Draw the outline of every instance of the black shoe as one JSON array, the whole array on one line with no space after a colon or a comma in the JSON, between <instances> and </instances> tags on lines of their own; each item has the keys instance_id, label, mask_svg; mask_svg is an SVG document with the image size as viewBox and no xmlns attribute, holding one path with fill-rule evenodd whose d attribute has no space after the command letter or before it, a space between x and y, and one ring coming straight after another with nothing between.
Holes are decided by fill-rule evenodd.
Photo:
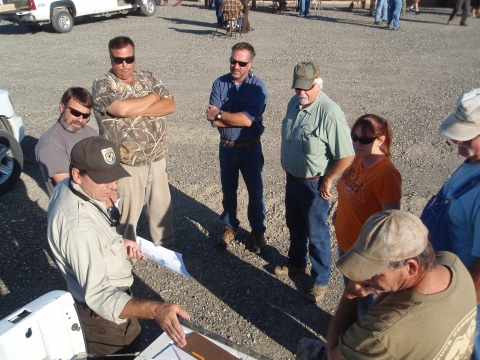
<instances>
[{"instance_id":1,"label":"black shoe","mask_svg":"<svg viewBox=\"0 0 480 360\"><path fill-rule=\"evenodd\" d=\"M374 21L375 26L376 25L380 25L380 22L378 21Z\"/></svg>"},{"instance_id":2,"label":"black shoe","mask_svg":"<svg viewBox=\"0 0 480 360\"><path fill-rule=\"evenodd\" d=\"M469 26L465 23L462 23L461 21L460 26Z\"/></svg>"}]
</instances>

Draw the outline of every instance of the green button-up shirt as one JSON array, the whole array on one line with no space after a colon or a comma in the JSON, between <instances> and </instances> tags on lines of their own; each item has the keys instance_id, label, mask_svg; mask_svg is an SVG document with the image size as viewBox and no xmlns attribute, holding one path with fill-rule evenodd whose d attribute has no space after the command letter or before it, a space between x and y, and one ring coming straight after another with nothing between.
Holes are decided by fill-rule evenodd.
<instances>
[{"instance_id":1,"label":"green button-up shirt","mask_svg":"<svg viewBox=\"0 0 480 360\"><path fill-rule=\"evenodd\" d=\"M350 133L343 111L328 96L321 92L315 101L303 110L297 96L292 97L288 105L286 115L282 123L281 161L282 167L286 172L296 177L305 178L325 175L332 167L337 160L354 154Z\"/></svg>"}]
</instances>

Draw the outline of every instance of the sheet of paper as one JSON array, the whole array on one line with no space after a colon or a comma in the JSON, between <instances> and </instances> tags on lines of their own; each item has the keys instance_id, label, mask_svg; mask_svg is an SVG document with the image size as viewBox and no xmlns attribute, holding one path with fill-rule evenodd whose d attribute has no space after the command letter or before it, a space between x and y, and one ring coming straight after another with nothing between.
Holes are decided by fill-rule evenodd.
<instances>
[{"instance_id":1,"label":"sheet of paper","mask_svg":"<svg viewBox=\"0 0 480 360\"><path fill-rule=\"evenodd\" d=\"M157 360L197 360L192 356L181 350L174 345L173 344L169 344L161 353L155 355L152 359Z\"/></svg>"},{"instance_id":2,"label":"sheet of paper","mask_svg":"<svg viewBox=\"0 0 480 360\"><path fill-rule=\"evenodd\" d=\"M192 277L191 276L186 269L183 261L182 254L172 251L160 246L140 237L137 237L137 243L145 257L149 259L157 262L167 267L176 272L188 277Z\"/></svg>"}]
</instances>

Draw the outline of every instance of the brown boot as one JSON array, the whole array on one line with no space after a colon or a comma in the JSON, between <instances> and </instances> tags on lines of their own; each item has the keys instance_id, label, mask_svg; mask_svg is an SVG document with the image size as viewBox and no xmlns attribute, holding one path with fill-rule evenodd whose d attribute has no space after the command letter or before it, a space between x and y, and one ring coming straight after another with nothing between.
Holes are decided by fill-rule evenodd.
<instances>
[{"instance_id":1,"label":"brown boot","mask_svg":"<svg viewBox=\"0 0 480 360\"><path fill-rule=\"evenodd\" d=\"M316 304L324 298L327 288L327 286L324 286L314 285L311 289L307 295L307 300L312 303Z\"/></svg>"},{"instance_id":2,"label":"brown boot","mask_svg":"<svg viewBox=\"0 0 480 360\"><path fill-rule=\"evenodd\" d=\"M274 273L278 276L287 276L291 275L295 273L304 273L306 269L306 267L300 268L292 267L291 265L287 264L286 264L282 266L276 266L274 270Z\"/></svg>"},{"instance_id":3,"label":"brown boot","mask_svg":"<svg viewBox=\"0 0 480 360\"><path fill-rule=\"evenodd\" d=\"M227 247L235 238L236 234L234 230L226 225L224 225L223 233L219 240L217 241L217 245L223 247Z\"/></svg>"},{"instance_id":4,"label":"brown boot","mask_svg":"<svg viewBox=\"0 0 480 360\"><path fill-rule=\"evenodd\" d=\"M252 230L250 237L251 240L256 254L260 254L264 249L266 245L265 240L264 234L260 233L256 230Z\"/></svg>"}]
</instances>

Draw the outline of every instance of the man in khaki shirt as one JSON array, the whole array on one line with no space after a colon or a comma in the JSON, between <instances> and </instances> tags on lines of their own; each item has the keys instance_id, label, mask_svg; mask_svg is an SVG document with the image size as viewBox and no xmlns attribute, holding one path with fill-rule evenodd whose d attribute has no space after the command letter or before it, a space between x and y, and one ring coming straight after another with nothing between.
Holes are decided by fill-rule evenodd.
<instances>
[{"instance_id":1,"label":"man in khaki shirt","mask_svg":"<svg viewBox=\"0 0 480 360\"><path fill-rule=\"evenodd\" d=\"M117 180L131 175L120 165L119 151L116 145L108 140L98 137L92 137L81 140L73 148L71 154L70 177L60 182L56 187L52 195L48 211L48 240L58 266L63 275L76 302L89 353L102 355L132 353L138 351L141 331L137 318L155 319L160 326L178 346L186 345L185 335L177 317L189 318L188 313L176 304L133 299L130 288L133 282L132 267L129 258L145 259L136 242L123 238L114 231L118 219L113 219L106 211L105 202L117 188Z\"/></svg>"}]
</instances>

